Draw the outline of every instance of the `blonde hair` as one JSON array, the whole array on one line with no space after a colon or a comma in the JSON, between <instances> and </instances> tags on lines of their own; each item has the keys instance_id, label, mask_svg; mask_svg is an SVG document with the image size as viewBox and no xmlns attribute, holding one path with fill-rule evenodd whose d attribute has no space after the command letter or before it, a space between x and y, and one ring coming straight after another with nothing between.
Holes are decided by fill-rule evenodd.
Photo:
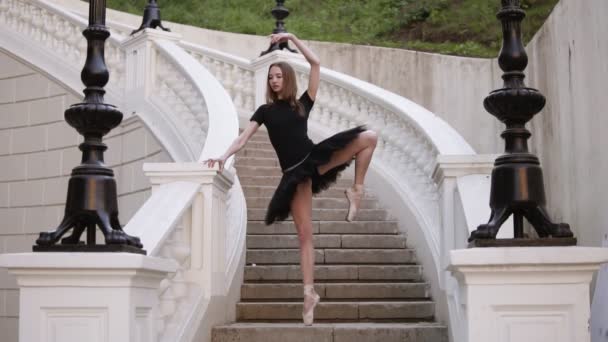
<instances>
[{"instance_id":1,"label":"blonde hair","mask_svg":"<svg viewBox=\"0 0 608 342\"><path fill-rule=\"evenodd\" d=\"M297 111L300 115L304 116L304 111L302 106L296 98L298 89L297 86L296 74L292 66L285 62L278 62L270 65L268 71L269 75L272 67L278 67L282 70L283 86L280 94L282 100L287 101L291 107ZM271 89L268 79L267 81L266 102L268 104L275 103L279 98L279 94Z\"/></svg>"}]
</instances>

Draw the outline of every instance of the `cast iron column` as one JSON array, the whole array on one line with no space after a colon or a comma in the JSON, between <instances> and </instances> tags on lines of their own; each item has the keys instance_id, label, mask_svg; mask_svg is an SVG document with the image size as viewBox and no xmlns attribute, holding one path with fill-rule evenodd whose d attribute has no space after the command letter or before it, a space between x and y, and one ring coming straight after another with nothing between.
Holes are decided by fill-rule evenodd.
<instances>
[{"instance_id":1,"label":"cast iron column","mask_svg":"<svg viewBox=\"0 0 608 342\"><path fill-rule=\"evenodd\" d=\"M109 73L104 60L104 50L105 40L111 35L105 25L106 0L90 0L89 25L83 32L88 44L86 61L81 74L81 79L86 87L84 90L85 98L83 103L75 104L65 111L65 120L84 137L84 141L79 147L82 152L82 164L74 168L70 178L64 218L55 231L40 233L33 251L56 251L111 252L120 251L146 254L139 239L128 235L123 231L118 219L117 194L113 171L104 164L103 152L108 148L102 141L103 136L120 124L123 115L115 106L104 103L105 86L109 79ZM96 229L98 225L104 235L106 245L96 245ZM56 245L60 238L71 229L72 235L62 239L60 245ZM80 242L80 237L86 228L86 244Z\"/></svg>"},{"instance_id":2,"label":"cast iron column","mask_svg":"<svg viewBox=\"0 0 608 342\"><path fill-rule=\"evenodd\" d=\"M502 6L496 17L502 22L503 44L498 60L500 66L503 71L504 88L493 91L484 101L484 107L506 125L506 129L500 136L505 139L505 154L496 159L492 175L490 202L491 216L488 223L480 225L477 230L472 232L469 238L472 246L525 245L572 245L577 243L567 223L552 223L545 209L545 196L542 172L539 159L528 151L527 139L532 135L524 126L536 114L541 111L545 104L545 98L538 90L526 87L524 83L525 76L523 72L527 66L528 60L521 38L521 23L526 13L521 9L519 0L501 0ZM514 239L502 240L495 239L500 227L512 213L514 217ZM524 217L530 222L541 240L524 239L523 224Z\"/></svg>"},{"instance_id":3,"label":"cast iron column","mask_svg":"<svg viewBox=\"0 0 608 342\"><path fill-rule=\"evenodd\" d=\"M141 26L136 30L135 30L130 34L132 35L146 28L155 28L159 27L166 31L171 31L167 28L163 27L161 20L160 10L157 4L156 0L149 0L149 1L144 10L144 14Z\"/></svg>"},{"instance_id":4,"label":"cast iron column","mask_svg":"<svg viewBox=\"0 0 608 342\"><path fill-rule=\"evenodd\" d=\"M287 32L284 25L284 19L289 16L289 11L284 5L285 0L276 0L277 5L271 12L273 16L276 20L276 26L272 33L274 34ZM271 44L269 48L261 53L261 56L276 50L281 50L286 49L291 52L296 53L296 50L290 48L287 41L285 42Z\"/></svg>"}]
</instances>

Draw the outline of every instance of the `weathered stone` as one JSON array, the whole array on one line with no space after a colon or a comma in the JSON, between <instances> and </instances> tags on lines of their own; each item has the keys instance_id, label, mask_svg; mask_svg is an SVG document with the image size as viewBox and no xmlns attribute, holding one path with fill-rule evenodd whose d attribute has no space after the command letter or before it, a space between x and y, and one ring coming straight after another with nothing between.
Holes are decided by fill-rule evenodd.
<instances>
[{"instance_id":1,"label":"weathered stone","mask_svg":"<svg viewBox=\"0 0 608 342\"><path fill-rule=\"evenodd\" d=\"M421 266L414 264L416 260L414 251L406 248L406 238L399 226L380 205L371 191L366 191L356 222L345 222L348 204L343 190L352 184L352 172L348 172L333 187L312 198L313 238L315 249L315 289L322 298L315 311L315 325L306 328L302 323L302 306L303 292L298 235L294 223L289 220L266 226L263 221L268 204L282 176L275 154L266 134L260 130L237 156L236 167L246 197L248 209L247 250L244 283L241 289L242 302L237 304L237 323L213 328L212 342L356 342L371 341L394 342L448 342L447 327L432 323L405 323L411 321L431 321L434 315L434 303L429 300L429 286L423 279Z\"/></svg>"},{"instance_id":2,"label":"weathered stone","mask_svg":"<svg viewBox=\"0 0 608 342\"><path fill-rule=\"evenodd\" d=\"M386 302L370 302L360 303L359 308L359 319L408 319L432 319L434 315L434 302L406 302L388 301Z\"/></svg>"},{"instance_id":3,"label":"weathered stone","mask_svg":"<svg viewBox=\"0 0 608 342\"><path fill-rule=\"evenodd\" d=\"M289 249L267 250L248 249L246 253L246 264L299 264L300 260L300 254L298 249ZM315 263L323 263L324 259L324 251L319 249L315 250Z\"/></svg>"},{"instance_id":4,"label":"weathered stone","mask_svg":"<svg viewBox=\"0 0 608 342\"><path fill-rule=\"evenodd\" d=\"M374 221L356 222L334 221L321 221L319 227L319 232L323 234L396 234L399 232L397 222L393 221Z\"/></svg>"},{"instance_id":5,"label":"weathered stone","mask_svg":"<svg viewBox=\"0 0 608 342\"><path fill-rule=\"evenodd\" d=\"M295 248L299 248L299 237L295 234L288 235L282 234L284 235L247 235L247 247L253 249L276 249ZM341 248L341 235L317 235L313 237L313 243L315 248Z\"/></svg>"},{"instance_id":6,"label":"weathered stone","mask_svg":"<svg viewBox=\"0 0 608 342\"><path fill-rule=\"evenodd\" d=\"M258 265L254 266L245 266L245 281L301 281L302 277L301 271L299 265ZM330 280L351 280L356 281L358 278L358 271L359 267L355 265L315 265L314 277L317 281Z\"/></svg>"},{"instance_id":7,"label":"weathered stone","mask_svg":"<svg viewBox=\"0 0 608 342\"><path fill-rule=\"evenodd\" d=\"M401 235L368 235L341 235L341 247L344 248L389 248L393 249L406 247L406 240L405 236Z\"/></svg>"},{"instance_id":8,"label":"weathered stone","mask_svg":"<svg viewBox=\"0 0 608 342\"><path fill-rule=\"evenodd\" d=\"M410 249L382 249L378 250L372 249L326 249L324 262L330 264L351 264L355 263L366 264L394 264L413 263L415 262L414 251Z\"/></svg>"}]
</instances>

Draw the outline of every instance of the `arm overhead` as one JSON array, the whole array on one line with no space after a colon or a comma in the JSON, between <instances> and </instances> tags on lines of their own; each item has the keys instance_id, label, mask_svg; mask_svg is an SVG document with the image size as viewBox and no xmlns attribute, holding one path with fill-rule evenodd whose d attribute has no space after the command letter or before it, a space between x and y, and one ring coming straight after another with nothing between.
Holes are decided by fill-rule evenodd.
<instances>
[{"instance_id":1,"label":"arm overhead","mask_svg":"<svg viewBox=\"0 0 608 342\"><path fill-rule=\"evenodd\" d=\"M310 70L308 88L308 94L313 101L315 100L317 91L319 86L320 78L320 60L318 56L311 50L300 40L294 35L290 33L280 33L271 35L271 41L273 44L277 42L283 42L288 40L292 41L308 62L310 65Z\"/></svg>"}]
</instances>

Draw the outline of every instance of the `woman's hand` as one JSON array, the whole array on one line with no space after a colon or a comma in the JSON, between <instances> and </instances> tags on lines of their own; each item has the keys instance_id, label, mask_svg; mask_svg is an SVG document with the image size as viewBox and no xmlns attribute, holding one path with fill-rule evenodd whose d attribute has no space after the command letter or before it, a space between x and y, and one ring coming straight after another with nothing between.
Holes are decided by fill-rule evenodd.
<instances>
[{"instance_id":1,"label":"woman's hand","mask_svg":"<svg viewBox=\"0 0 608 342\"><path fill-rule=\"evenodd\" d=\"M285 42L294 37L293 34L289 33L278 33L276 34L272 34L270 35L271 43L272 44Z\"/></svg>"},{"instance_id":2,"label":"woman's hand","mask_svg":"<svg viewBox=\"0 0 608 342\"><path fill-rule=\"evenodd\" d=\"M203 161L209 168L213 168L216 162L217 163L218 163L220 173L221 172L222 172L224 168L224 165L226 161L226 159L218 158L213 158Z\"/></svg>"}]
</instances>

